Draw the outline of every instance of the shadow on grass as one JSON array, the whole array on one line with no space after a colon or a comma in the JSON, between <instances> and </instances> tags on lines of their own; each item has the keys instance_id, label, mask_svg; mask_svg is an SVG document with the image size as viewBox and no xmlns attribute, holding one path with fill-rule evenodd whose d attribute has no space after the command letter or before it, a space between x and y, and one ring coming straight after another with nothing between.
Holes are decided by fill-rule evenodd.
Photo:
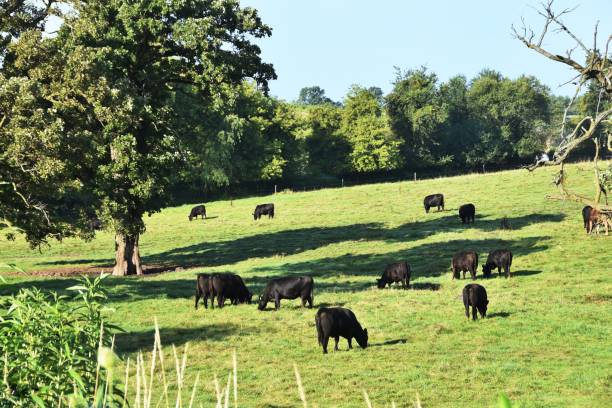
<instances>
[{"instance_id":1,"label":"shadow on grass","mask_svg":"<svg viewBox=\"0 0 612 408\"><path fill-rule=\"evenodd\" d=\"M382 240L388 242L404 242L408 240L418 240L442 232L454 232L466 229L476 229L484 231L499 230L501 219L489 219L478 218L474 224L462 225L457 215L436 216L430 214L422 217L426 220L408 223L392 228L386 228L382 223L370 223L331 227L314 227L259 234L226 241L214 242L203 242L176 248L164 252L143 257L143 264L152 266L145 272L149 273L165 271L180 267L216 266L229 265L252 258L261 258L292 255L332 244L348 241L371 240ZM530 225L548 222L558 222L564 219L564 214L531 214L507 219L514 231ZM108 260L83 259L69 259L64 261L42 262L41 266L60 266L81 265L100 262L98 267L109 268Z\"/></svg>"},{"instance_id":2,"label":"shadow on grass","mask_svg":"<svg viewBox=\"0 0 612 408\"><path fill-rule=\"evenodd\" d=\"M495 312L497 313L493 313L487 314L487 318L506 318L510 316L512 314L508 312Z\"/></svg>"},{"instance_id":3,"label":"shadow on grass","mask_svg":"<svg viewBox=\"0 0 612 408\"><path fill-rule=\"evenodd\" d=\"M414 283L410 285L410 288L414 290L425 290L436 291L440 289L441 285L437 283L425 282L420 282L418 283Z\"/></svg>"},{"instance_id":4,"label":"shadow on grass","mask_svg":"<svg viewBox=\"0 0 612 408\"><path fill-rule=\"evenodd\" d=\"M400 344L404 344L408 342L408 340L404 338L401 339L391 340L379 343L372 343L367 346L369 347L377 347L393 345Z\"/></svg>"},{"instance_id":5,"label":"shadow on grass","mask_svg":"<svg viewBox=\"0 0 612 408\"><path fill-rule=\"evenodd\" d=\"M191 328L160 328L160 336L164 346L169 346L173 344L178 346L188 342L196 340L217 341L222 341L228 337L239 333L243 333L244 329L237 325L228 323L222 324L212 324ZM116 340L115 347L118 353L131 353L140 350L145 350L149 351L153 348L155 331L153 330L138 332L130 332L120 333L116 335Z\"/></svg>"}]
</instances>

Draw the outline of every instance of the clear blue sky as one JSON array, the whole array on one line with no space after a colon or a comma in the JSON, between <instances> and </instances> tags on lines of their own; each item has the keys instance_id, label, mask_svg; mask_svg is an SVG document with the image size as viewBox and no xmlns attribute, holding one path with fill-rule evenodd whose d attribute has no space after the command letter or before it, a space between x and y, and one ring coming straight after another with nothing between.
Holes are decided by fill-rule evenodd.
<instances>
[{"instance_id":1,"label":"clear blue sky","mask_svg":"<svg viewBox=\"0 0 612 408\"><path fill-rule=\"evenodd\" d=\"M426 66L444 80L456 74L463 74L470 79L484 68L492 68L511 78L524 74L534 75L550 87L554 94L571 95L575 89L570 85L557 87L573 76L571 70L528 49L511 35L511 23L520 26L522 15L530 25L539 30L543 21L534 9L540 1L526 0L294 0L241 0L241 5L257 8L264 22L273 28L272 37L258 41L264 60L274 64L279 78L271 83L271 93L283 99L294 100L302 87L316 85L325 89L327 96L335 100L341 100L351 85L378 86L386 93L390 91L395 66L405 69ZM555 9L579 6L575 11L564 17L564 21L587 45L591 46L594 23L599 20L600 44L612 33L612 0L555 0ZM563 53L574 46L564 34L550 32L544 45L556 53Z\"/></svg>"}]
</instances>

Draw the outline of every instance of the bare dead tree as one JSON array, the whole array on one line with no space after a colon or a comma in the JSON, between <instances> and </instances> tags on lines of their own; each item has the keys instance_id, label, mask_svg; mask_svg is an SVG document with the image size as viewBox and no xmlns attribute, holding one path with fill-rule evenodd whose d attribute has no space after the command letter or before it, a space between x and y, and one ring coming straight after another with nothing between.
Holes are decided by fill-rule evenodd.
<instances>
[{"instance_id":1,"label":"bare dead tree","mask_svg":"<svg viewBox=\"0 0 612 408\"><path fill-rule=\"evenodd\" d=\"M541 166L560 166L560 170L554 181L561 193L561 197L547 197L553 199L567 199L587 204L612 217L612 207L608 206L606 194L606 205L600 205L601 196L606 193L600 177L598 162L600 151L600 144L596 132L612 114L612 107L600 112L599 107L602 96L612 97L612 62L610 58L609 49L612 38L612 34L608 36L603 52L597 47L598 35L598 21L594 29L593 44L590 48L563 23L562 17L574 9L565 9L559 12L553 11L553 0L541 4L538 14L544 18L544 24L538 35L522 19L522 26L518 29L512 25L513 35L528 47L549 59L562 63L574 69L578 74L568 82L576 83L576 90L565 111L561 131L561 137L553 156L553 160L545 162L539 162L527 168L532 171ZM595 193L592 198L582 195L570 190L566 183L566 176L564 172L564 164L571 152L591 139L596 145L593 162L595 177ZM597 110L593 116L587 116L581 119L571 132L566 133L567 114L580 91L589 82L594 82L599 87L599 98ZM546 37L552 31L565 34L570 37L575 44L574 48L566 51L564 55L548 51L542 46ZM577 48L585 55L585 63L580 63L572 55ZM606 132L608 149L612 148L612 132Z\"/></svg>"}]
</instances>

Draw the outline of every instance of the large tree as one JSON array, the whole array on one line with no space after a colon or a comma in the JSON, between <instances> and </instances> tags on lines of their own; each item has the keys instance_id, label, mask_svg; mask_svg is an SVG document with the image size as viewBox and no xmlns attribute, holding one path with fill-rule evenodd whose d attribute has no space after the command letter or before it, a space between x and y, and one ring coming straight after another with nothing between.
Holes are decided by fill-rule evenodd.
<instances>
[{"instance_id":1,"label":"large tree","mask_svg":"<svg viewBox=\"0 0 612 408\"><path fill-rule=\"evenodd\" d=\"M238 88L245 78L253 78L266 92L268 81L276 77L272 66L261 61L259 48L251 42L252 37L270 36L271 31L252 8L241 8L237 0L196 0L187 2L180 0L95 0L86 2L74 1L55 37L20 38L13 46L12 74L35 81L41 88L38 100L44 105L43 110L57 117L57 127L48 131L68 145L62 152L68 163L79 170L79 182L97 209L97 213L115 232L116 251L115 276L142 272L139 249L139 237L145 230L143 216L160 210L170 202L169 187L181 171L191 164L199 164L195 168L203 177L222 181L234 136L229 118ZM19 126L26 133L30 125L24 122Z\"/></svg>"},{"instance_id":2,"label":"large tree","mask_svg":"<svg viewBox=\"0 0 612 408\"><path fill-rule=\"evenodd\" d=\"M599 203L605 184L605 178L600 172L598 160L602 146L612 151L612 132L606 133L607 143L599 138L604 137L597 131L605 126L605 122L612 114L612 107L608 102L612 96L612 55L609 47L612 40L612 34L608 35L602 50L598 41L598 24L595 24L592 46L588 46L563 23L563 16L572 11L568 9L557 11L553 9L553 1L549 0L538 13L545 19L541 29L538 34L524 24L521 28L513 28L514 35L528 47L547 58L571 67L575 72L575 76L569 82L576 83L576 91L566 108L558 143L555 147L553 161L537 163L529 169L533 170L541 165L555 165L561 167L555 181L561 193L561 197L552 197L572 200L589 204L601 210L607 218L607 222L612 223L612 207ZM572 191L566 183L567 179L564 170L564 163L572 153L589 143L594 144L594 195L591 197ZM573 128L566 126L568 113L581 90L589 84L595 91L591 102L583 104L583 116ZM553 28L558 32L565 34L574 43L574 47L564 53L550 51L545 48L545 39ZM577 50L579 54L573 54Z\"/></svg>"}]
</instances>

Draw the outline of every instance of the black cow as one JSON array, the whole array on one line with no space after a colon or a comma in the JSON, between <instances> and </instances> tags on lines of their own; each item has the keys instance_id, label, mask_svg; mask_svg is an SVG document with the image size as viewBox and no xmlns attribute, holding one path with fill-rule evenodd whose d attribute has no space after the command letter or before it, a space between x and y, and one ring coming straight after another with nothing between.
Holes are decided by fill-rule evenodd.
<instances>
[{"instance_id":1,"label":"black cow","mask_svg":"<svg viewBox=\"0 0 612 408\"><path fill-rule=\"evenodd\" d=\"M191 209L190 213L188 217L190 222L193 218L197 219L197 216L201 216L203 220L204 219L206 218L206 210L204 205L197 205Z\"/></svg>"},{"instance_id":2,"label":"black cow","mask_svg":"<svg viewBox=\"0 0 612 408\"><path fill-rule=\"evenodd\" d=\"M308 276L301 276L299 277L285 277L272 280L268 283L259 299L258 309L263 311L266 307L268 302L273 300L275 303L275 308L277 311L280 307L280 299L295 299L299 297L301 298L303 308L308 301L310 309L313 305L313 278Z\"/></svg>"},{"instance_id":3,"label":"black cow","mask_svg":"<svg viewBox=\"0 0 612 408\"><path fill-rule=\"evenodd\" d=\"M439 211L441 207L443 211L444 209L444 198L443 194L431 194L433 195L429 195L424 198L424 206L426 213L428 213L430 208L435 207L437 207L438 211Z\"/></svg>"},{"instance_id":4,"label":"black cow","mask_svg":"<svg viewBox=\"0 0 612 408\"><path fill-rule=\"evenodd\" d=\"M474 223L475 213L475 207L473 204L469 203L470 204L465 204L459 207L459 216L461 219L462 223Z\"/></svg>"},{"instance_id":5,"label":"black cow","mask_svg":"<svg viewBox=\"0 0 612 408\"><path fill-rule=\"evenodd\" d=\"M464 287L462 294L463 300L465 308L465 315L469 320L469 307L472 306L472 319L477 321L477 310L483 319L486 315L488 302L486 289L482 286L477 284L469 284Z\"/></svg>"},{"instance_id":6,"label":"black cow","mask_svg":"<svg viewBox=\"0 0 612 408\"><path fill-rule=\"evenodd\" d=\"M102 230L103 228L103 224L101 220L96 216L92 216L94 217L90 217L88 221L89 228L95 231Z\"/></svg>"},{"instance_id":7,"label":"black cow","mask_svg":"<svg viewBox=\"0 0 612 408\"><path fill-rule=\"evenodd\" d=\"M211 298L211 304L213 300L211 295L209 283L210 275L206 274L198 274L196 284L195 305L195 309L197 309L200 298L204 299L205 308L208 308L208 299Z\"/></svg>"},{"instance_id":8,"label":"black cow","mask_svg":"<svg viewBox=\"0 0 612 408\"><path fill-rule=\"evenodd\" d=\"M493 251L489 253L486 263L482 265L483 275L486 277L490 277L493 269L496 268L498 269L498 273L501 277L501 271L503 267L506 277L507 278L511 277L510 273L510 269L512 262L513 255L511 251L503 249L499 249Z\"/></svg>"},{"instance_id":9,"label":"black cow","mask_svg":"<svg viewBox=\"0 0 612 408\"><path fill-rule=\"evenodd\" d=\"M582 214L584 227L588 235L591 231L590 230L590 225L589 221L592 209L594 208L590 206L585 206L582 210Z\"/></svg>"},{"instance_id":10,"label":"black cow","mask_svg":"<svg viewBox=\"0 0 612 408\"><path fill-rule=\"evenodd\" d=\"M209 291L211 298L211 307L214 308L214 298L217 297L217 302L219 307L223 307L226 299L230 299L232 305L236 305L239 303L251 303L252 293L247 288L242 279L239 275L228 273L224 273L220 274L214 274L209 277Z\"/></svg>"},{"instance_id":11,"label":"black cow","mask_svg":"<svg viewBox=\"0 0 612 408\"><path fill-rule=\"evenodd\" d=\"M393 283L401 282L403 288L407 288L409 285L411 271L410 266L404 261L387 265L380 279L377 279L377 287L381 289Z\"/></svg>"},{"instance_id":12,"label":"black cow","mask_svg":"<svg viewBox=\"0 0 612 408\"><path fill-rule=\"evenodd\" d=\"M274 217L274 204L270 203L267 204L263 204L257 205L255 209L253 214L254 218L254 220L258 220L263 215L268 215L270 219Z\"/></svg>"},{"instance_id":13,"label":"black cow","mask_svg":"<svg viewBox=\"0 0 612 408\"><path fill-rule=\"evenodd\" d=\"M351 310L344 308L320 308L316 314L315 321L317 331L318 341L323 348L323 353L326 354L328 342L330 337L335 338L335 344L334 351L338 350L339 337L344 337L348 340L349 349L352 349L352 338L355 338L358 344L363 348L367 348L368 338L368 334L367 329L363 329Z\"/></svg>"},{"instance_id":14,"label":"black cow","mask_svg":"<svg viewBox=\"0 0 612 408\"><path fill-rule=\"evenodd\" d=\"M476 279L476 274L478 263L478 254L473 251L465 251L463 252L459 252L453 256L451 264L451 268L453 276L453 279L457 278L458 280L460 277L460 272L463 272L463 277L465 280L465 274L468 270L470 272L472 279Z\"/></svg>"}]
</instances>

